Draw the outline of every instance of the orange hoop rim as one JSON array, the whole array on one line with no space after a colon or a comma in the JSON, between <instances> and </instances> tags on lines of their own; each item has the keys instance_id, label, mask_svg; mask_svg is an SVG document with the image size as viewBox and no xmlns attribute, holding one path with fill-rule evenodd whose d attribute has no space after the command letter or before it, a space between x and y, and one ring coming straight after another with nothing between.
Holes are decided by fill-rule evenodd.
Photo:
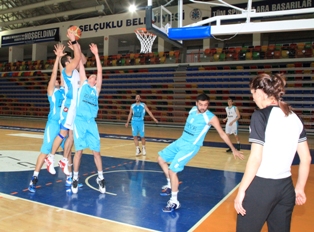
<instances>
[{"instance_id":1,"label":"orange hoop rim","mask_svg":"<svg viewBox=\"0 0 314 232\"><path fill-rule=\"evenodd\" d=\"M143 34L147 34L153 36L154 36L156 35L150 32L148 32L146 28L138 28L134 30L136 32L134 33Z\"/></svg>"}]
</instances>

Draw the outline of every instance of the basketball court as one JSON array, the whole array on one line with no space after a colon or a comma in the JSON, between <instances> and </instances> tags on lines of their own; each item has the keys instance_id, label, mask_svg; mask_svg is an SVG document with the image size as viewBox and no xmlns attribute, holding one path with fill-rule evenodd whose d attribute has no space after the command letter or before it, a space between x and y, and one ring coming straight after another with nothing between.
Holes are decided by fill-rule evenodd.
<instances>
[{"instance_id":1,"label":"basketball court","mask_svg":"<svg viewBox=\"0 0 314 232\"><path fill-rule=\"evenodd\" d=\"M226 147L213 129L209 132L199 153L179 175L180 183L179 199L182 205L180 209L170 213L165 213L161 211L170 197L160 196L161 186L165 184L165 178L157 162L157 152L162 149L175 139L180 136L182 128L166 128L154 126L147 126L147 156L135 157L135 149L129 128L119 125L99 124L102 146L101 151L105 177L107 182L107 194L102 194L97 190L96 177L96 170L91 151L85 150L80 169L80 181L83 185L77 194L72 194L69 188L65 186L65 176L55 162L57 172L55 176L50 175L44 166L40 173L38 187L33 195L27 191L42 141L45 120L33 120L0 118L1 140L0 144L1 152L0 175L2 182L0 186L0 221L6 231L51 231L51 227L59 231L67 228L71 229L92 226L106 225L106 231L205 231L201 228L214 228L219 224L220 231L234 231L236 214L233 208L233 201L236 188L242 177L249 151L249 144L247 144L247 132L241 132L240 137L243 142L242 150L245 156L245 161L236 160L229 154L225 152ZM308 200L307 205L296 207L296 211L301 210L300 214L294 213L295 217L302 221L304 217L314 215L311 208L311 194L314 190L314 176L311 174L307 188ZM217 224L207 223L215 218L217 213L221 214ZM51 218L45 224L41 225L42 217ZM56 158L56 162L61 158L62 152ZM309 219L307 226L314 226ZM223 222L223 218L228 219L228 223ZM43 229L38 229L39 222ZM294 218L293 223L298 220Z\"/></svg>"},{"instance_id":2,"label":"basketball court","mask_svg":"<svg viewBox=\"0 0 314 232\"><path fill-rule=\"evenodd\" d=\"M241 132L240 137L245 160L235 160L232 155L225 152L227 148L213 129L207 135L204 145L198 154L179 175L180 183L179 201L181 202L181 208L171 213L165 213L161 211L170 197L160 196L161 186L165 184L166 180L157 162L157 152L179 137L183 131L181 127L169 128L151 125L146 127L147 149L147 156L135 157L135 149L130 130L121 125L99 124L101 139L101 148L104 176L107 182L107 194L102 194L97 190L95 165L91 151L85 149L80 168L80 181L83 185L75 195L65 185L65 176L56 164L62 156L61 150L55 161L57 174L53 176L48 173L44 166L40 173L37 191L32 194L26 191L31 178L42 141L45 119L0 118L0 176L1 180L0 191L0 217L1 231L88 231L92 230L119 231L235 231L236 213L233 207L233 201L243 174L249 153L248 131ZM278 16L278 12L257 13L249 6L253 1L249 0L247 10L234 8L241 13L228 16L218 16L209 18L190 25L182 25L182 9L183 0L172 0L161 6L158 0L149 0L146 9L146 29L139 30L137 35L145 52L149 52L155 35L159 36L178 47L183 46L184 40L208 38L228 34L232 36L243 33L274 32L313 29L314 19L303 19L259 22L252 20L264 17ZM292 231L307 231L314 226L312 218L314 214L314 175L311 171L306 191L308 199L305 206L296 206L292 221ZM314 9L293 10L282 13L289 15L314 13ZM298 158L295 158L292 169L294 182L297 172ZM214 4L211 1L190 1L202 5ZM234 7L221 0L218 0L218 6ZM232 21L241 19L244 23L222 23L223 20ZM309 136L312 158L313 156L313 137Z\"/></svg>"}]
</instances>

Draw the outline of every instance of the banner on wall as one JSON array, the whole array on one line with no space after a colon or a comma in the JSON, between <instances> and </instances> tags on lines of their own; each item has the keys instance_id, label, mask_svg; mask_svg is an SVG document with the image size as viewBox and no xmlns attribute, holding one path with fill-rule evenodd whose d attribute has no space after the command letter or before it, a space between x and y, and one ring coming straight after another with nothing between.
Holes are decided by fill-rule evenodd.
<instances>
[{"instance_id":1,"label":"banner on wall","mask_svg":"<svg viewBox=\"0 0 314 232\"><path fill-rule=\"evenodd\" d=\"M22 33L15 34L5 35L1 37L1 47L13 46L26 44L30 44L46 42L53 41L60 41L59 28L49 28L51 29L47 29L32 31L30 31Z\"/></svg>"},{"instance_id":2,"label":"banner on wall","mask_svg":"<svg viewBox=\"0 0 314 232\"><path fill-rule=\"evenodd\" d=\"M257 13L260 12L272 12L276 11L293 10L298 9L309 8L314 7L313 1L311 0L268 0L266 1L252 2L252 8L255 9ZM240 12L232 8L224 7L211 7L212 11L211 16L214 17L214 16L227 15L239 14ZM247 7L247 3L243 3L241 4L232 4L235 6L244 9L248 8Z\"/></svg>"}]
</instances>

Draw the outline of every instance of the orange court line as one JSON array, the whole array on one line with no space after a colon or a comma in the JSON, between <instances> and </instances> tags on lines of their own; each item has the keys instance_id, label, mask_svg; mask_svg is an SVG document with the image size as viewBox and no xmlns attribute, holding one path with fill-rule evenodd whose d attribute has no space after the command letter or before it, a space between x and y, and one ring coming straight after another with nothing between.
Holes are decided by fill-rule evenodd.
<instances>
[{"instance_id":1,"label":"orange court line","mask_svg":"<svg viewBox=\"0 0 314 232\"><path fill-rule=\"evenodd\" d=\"M214 231L225 232L234 232L236 228L236 219L237 215L234 206L234 200L237 194L237 189L211 214L196 228L195 228L194 232ZM294 211L292 216L291 231L296 232L300 232L309 231L314 228L314 221L312 217L314 214L314 171L311 171L310 172L309 177L307 183L305 191L306 191L307 200L305 204L301 206L295 206ZM292 177L295 185L298 173L298 166L292 166ZM261 232L267 232L267 225L265 224ZM311 168L312 170L314 169L314 165L312 163Z\"/></svg>"}]
</instances>

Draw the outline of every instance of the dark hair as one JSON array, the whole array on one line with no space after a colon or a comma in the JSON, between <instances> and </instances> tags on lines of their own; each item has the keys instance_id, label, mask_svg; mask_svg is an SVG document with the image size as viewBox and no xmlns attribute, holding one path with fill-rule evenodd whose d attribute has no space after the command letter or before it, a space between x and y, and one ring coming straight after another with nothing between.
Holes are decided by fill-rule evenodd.
<instances>
[{"instance_id":1,"label":"dark hair","mask_svg":"<svg viewBox=\"0 0 314 232\"><path fill-rule=\"evenodd\" d=\"M257 76L251 80L249 84L251 90L252 89L262 89L267 96L269 97L273 97L278 101L279 105L279 106L286 116L288 116L291 112L291 107L286 103L282 100L282 96L286 93L284 88L286 84L285 76L282 74L274 74L270 75L265 73L262 73Z\"/></svg>"},{"instance_id":2,"label":"dark hair","mask_svg":"<svg viewBox=\"0 0 314 232\"><path fill-rule=\"evenodd\" d=\"M199 95L198 95L196 99L196 101L209 101L210 98L204 93L203 93Z\"/></svg>"},{"instance_id":3,"label":"dark hair","mask_svg":"<svg viewBox=\"0 0 314 232\"><path fill-rule=\"evenodd\" d=\"M61 60L61 64L64 68L65 67L65 63L68 62L69 62L69 61L68 57L70 56L66 55L62 57Z\"/></svg>"}]
</instances>

